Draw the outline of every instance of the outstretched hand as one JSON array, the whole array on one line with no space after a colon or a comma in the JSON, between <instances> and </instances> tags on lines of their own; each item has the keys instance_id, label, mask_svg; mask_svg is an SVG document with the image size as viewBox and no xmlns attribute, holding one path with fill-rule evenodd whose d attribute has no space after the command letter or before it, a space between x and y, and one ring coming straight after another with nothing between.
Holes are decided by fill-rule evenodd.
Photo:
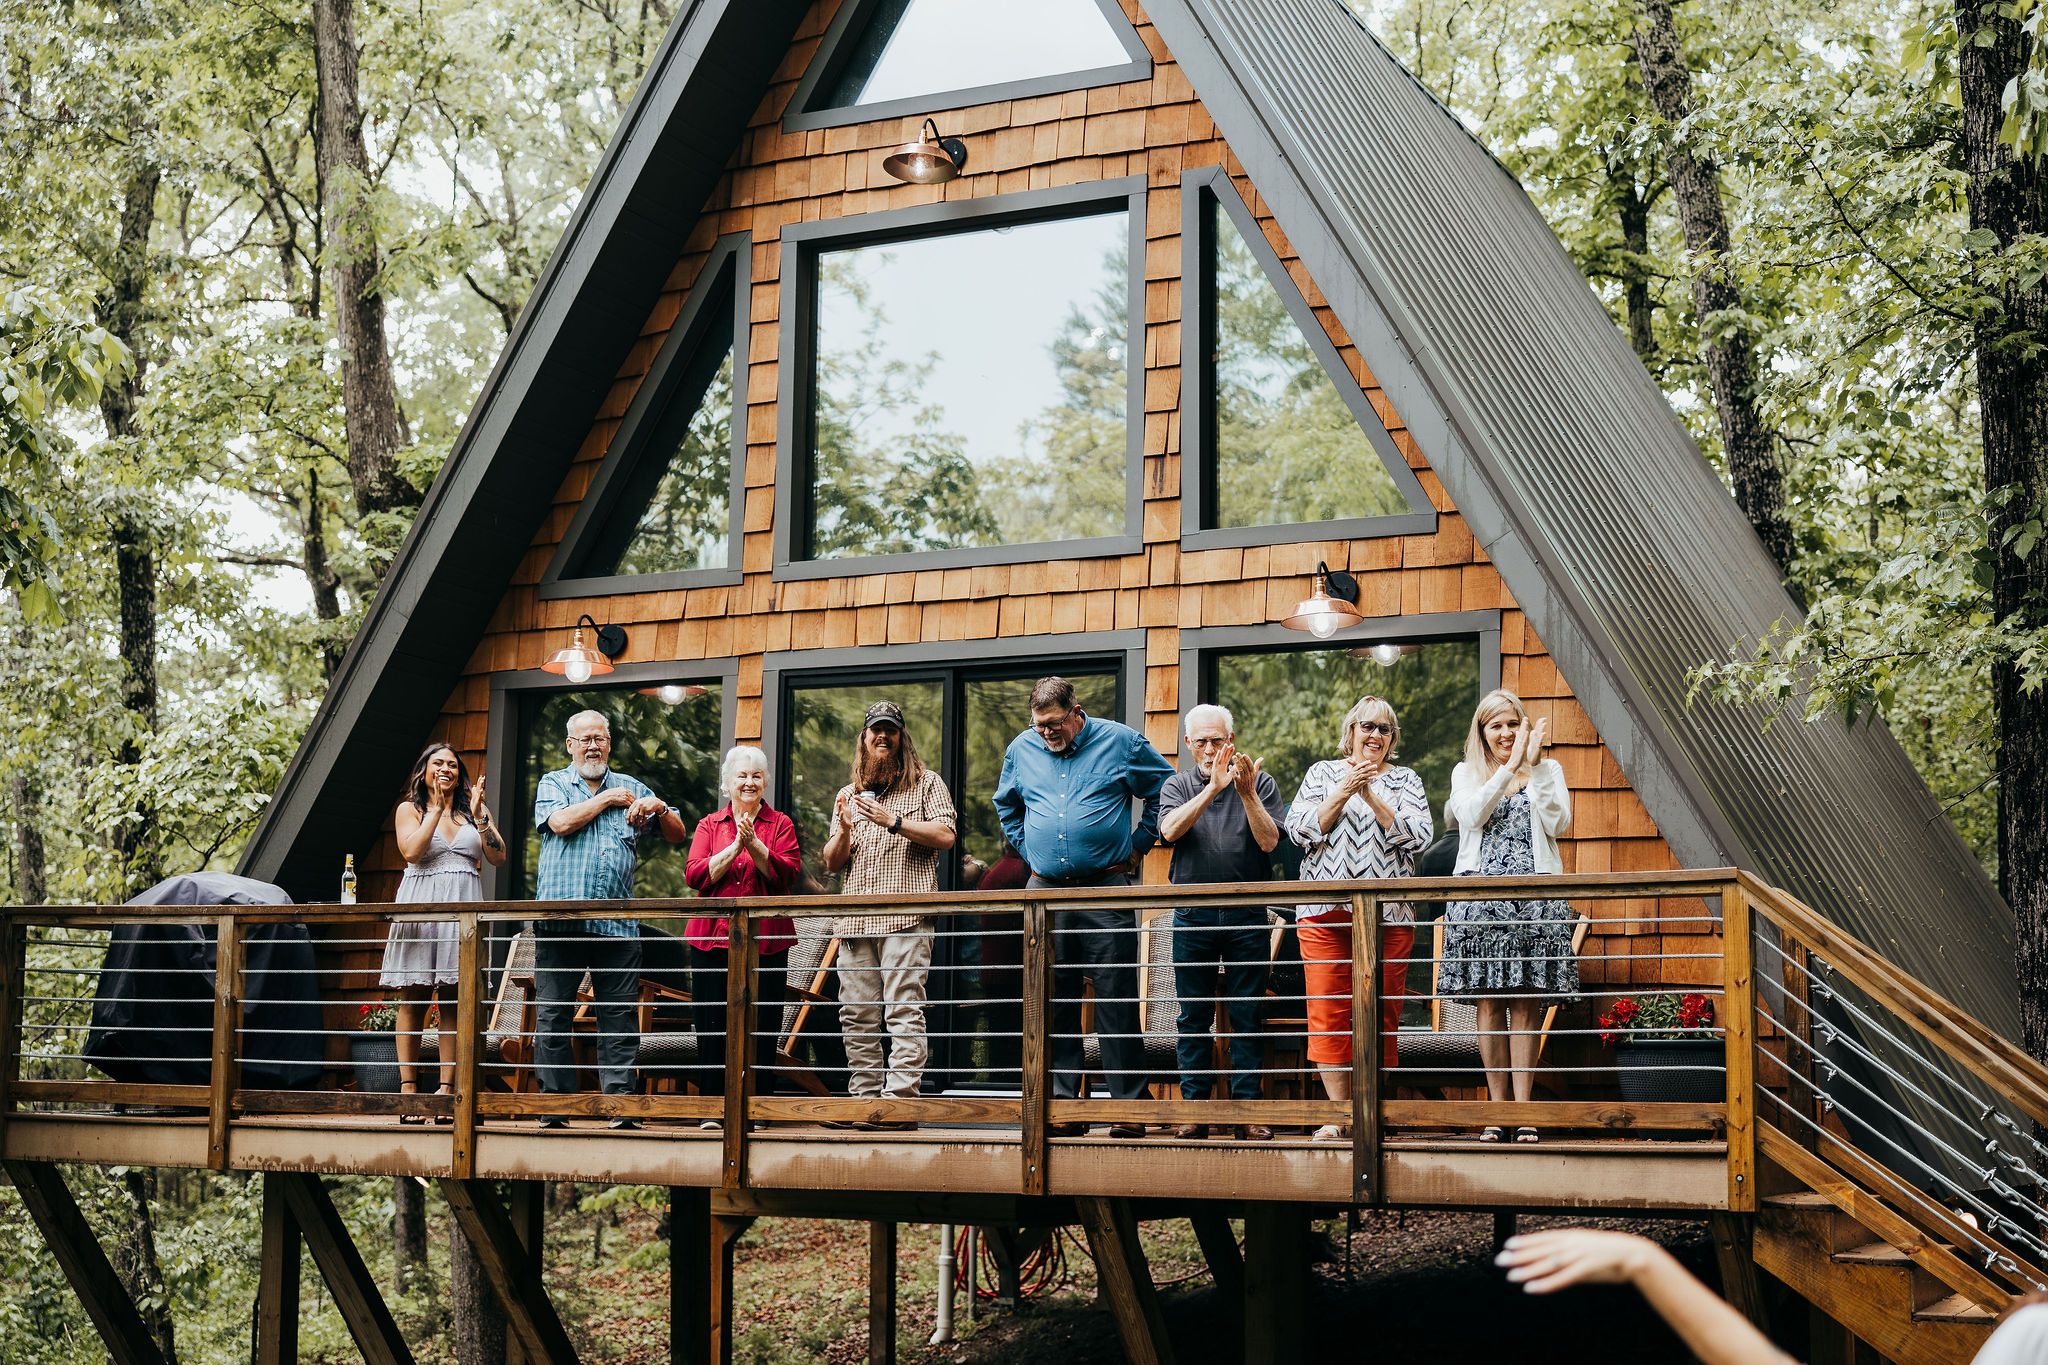
<instances>
[{"instance_id":1,"label":"outstretched hand","mask_svg":"<svg viewBox=\"0 0 2048 1365\"><path fill-rule=\"evenodd\" d=\"M1510 1237L1495 1262L1507 1270L1507 1279L1532 1294L1547 1294L1580 1283L1624 1283L1634 1281L1660 1252L1655 1244L1634 1235L1586 1229L1562 1229Z\"/></svg>"}]
</instances>

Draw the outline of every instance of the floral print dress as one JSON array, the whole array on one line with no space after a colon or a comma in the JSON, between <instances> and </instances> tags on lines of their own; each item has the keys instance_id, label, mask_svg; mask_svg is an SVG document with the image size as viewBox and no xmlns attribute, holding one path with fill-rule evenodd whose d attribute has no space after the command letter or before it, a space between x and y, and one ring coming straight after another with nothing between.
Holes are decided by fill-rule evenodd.
<instances>
[{"instance_id":1,"label":"floral print dress","mask_svg":"<svg viewBox=\"0 0 2048 1365\"><path fill-rule=\"evenodd\" d=\"M1555 1004L1578 999L1579 973L1571 942L1575 917L1566 901L1550 900L1450 902L1446 914L1437 992L1444 997L1472 999L1507 989L1542 992ZM1531 875L1535 866L1529 794L1525 787L1497 804L1483 828L1480 867L1464 875Z\"/></svg>"}]
</instances>

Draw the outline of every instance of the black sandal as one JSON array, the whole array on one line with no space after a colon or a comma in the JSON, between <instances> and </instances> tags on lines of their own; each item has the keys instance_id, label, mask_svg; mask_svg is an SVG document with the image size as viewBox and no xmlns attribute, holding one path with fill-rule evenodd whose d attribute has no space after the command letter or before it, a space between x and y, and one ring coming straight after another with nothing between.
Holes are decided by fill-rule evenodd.
<instances>
[{"instance_id":1,"label":"black sandal","mask_svg":"<svg viewBox=\"0 0 2048 1365\"><path fill-rule=\"evenodd\" d=\"M1478 1140L1483 1143L1500 1143L1504 1137L1504 1131L1500 1126L1489 1125L1483 1128Z\"/></svg>"},{"instance_id":2,"label":"black sandal","mask_svg":"<svg viewBox=\"0 0 2048 1365\"><path fill-rule=\"evenodd\" d=\"M401 1112L398 1117L399 1124L410 1126L423 1124L426 1118L423 1114ZM401 1080L399 1094L402 1096L408 1094L418 1096L418 1081L414 1080Z\"/></svg>"},{"instance_id":3,"label":"black sandal","mask_svg":"<svg viewBox=\"0 0 2048 1365\"><path fill-rule=\"evenodd\" d=\"M1515 1142L1519 1144L1535 1144L1541 1140L1538 1131L1535 1127L1527 1126L1521 1126L1516 1129Z\"/></svg>"},{"instance_id":4,"label":"black sandal","mask_svg":"<svg viewBox=\"0 0 2048 1365\"><path fill-rule=\"evenodd\" d=\"M432 1121L437 1125L452 1125L454 1121L452 1113L447 1114L436 1114ZM437 1095L447 1095L453 1097L452 1085L443 1083L437 1090Z\"/></svg>"}]
</instances>

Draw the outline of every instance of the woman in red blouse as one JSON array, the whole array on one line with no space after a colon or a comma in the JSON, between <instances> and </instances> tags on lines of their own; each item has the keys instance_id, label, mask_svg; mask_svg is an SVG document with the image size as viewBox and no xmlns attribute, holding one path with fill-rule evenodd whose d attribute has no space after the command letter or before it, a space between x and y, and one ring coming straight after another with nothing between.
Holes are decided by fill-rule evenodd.
<instances>
[{"instance_id":1,"label":"woman in red blouse","mask_svg":"<svg viewBox=\"0 0 2048 1365\"><path fill-rule=\"evenodd\" d=\"M698 823L686 864L686 881L703 897L737 897L789 894L801 867L794 821L766 804L767 760L760 748L737 745L723 757L720 782L728 803ZM724 1094L728 918L689 918L684 934L690 966L693 1020L698 1045L697 1079L701 1095ZM757 1005L752 1062L759 1072L755 1093L768 1094L774 1091L772 1061L783 1008L785 968L795 937L793 921L784 915L755 921L760 965L753 988ZM720 1121L707 1118L701 1127L717 1130Z\"/></svg>"}]
</instances>

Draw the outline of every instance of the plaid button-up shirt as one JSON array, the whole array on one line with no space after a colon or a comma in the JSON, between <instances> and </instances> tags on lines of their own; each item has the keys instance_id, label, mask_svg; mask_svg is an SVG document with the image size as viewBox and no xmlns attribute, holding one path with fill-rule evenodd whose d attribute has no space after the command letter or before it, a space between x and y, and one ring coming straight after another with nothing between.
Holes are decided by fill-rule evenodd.
<instances>
[{"instance_id":1,"label":"plaid button-up shirt","mask_svg":"<svg viewBox=\"0 0 2048 1365\"><path fill-rule=\"evenodd\" d=\"M587 801L600 792L619 787L628 788L636 798L653 795L651 789L637 779L610 770L595 791L571 767L544 774L538 785L533 818L542 838L535 894L537 900L580 900L629 899L633 896L637 832L627 820L625 807L609 807L572 835L560 835L549 827L548 820L558 810ZM638 921L619 919L590 919L582 922L583 932L593 935L635 937L640 933Z\"/></svg>"},{"instance_id":2,"label":"plaid button-up shirt","mask_svg":"<svg viewBox=\"0 0 2048 1365\"><path fill-rule=\"evenodd\" d=\"M925 847L857 815L851 821L851 851L842 894L912 895L935 891L940 851ZM956 811L948 789L937 773L928 768L915 788L896 788L878 799L886 810L907 820L929 821L957 829ZM918 928L924 917L919 915L860 914L836 917L832 931L839 936L877 936L908 932ZM849 784L838 793L840 798L850 797L856 788Z\"/></svg>"}]
</instances>

